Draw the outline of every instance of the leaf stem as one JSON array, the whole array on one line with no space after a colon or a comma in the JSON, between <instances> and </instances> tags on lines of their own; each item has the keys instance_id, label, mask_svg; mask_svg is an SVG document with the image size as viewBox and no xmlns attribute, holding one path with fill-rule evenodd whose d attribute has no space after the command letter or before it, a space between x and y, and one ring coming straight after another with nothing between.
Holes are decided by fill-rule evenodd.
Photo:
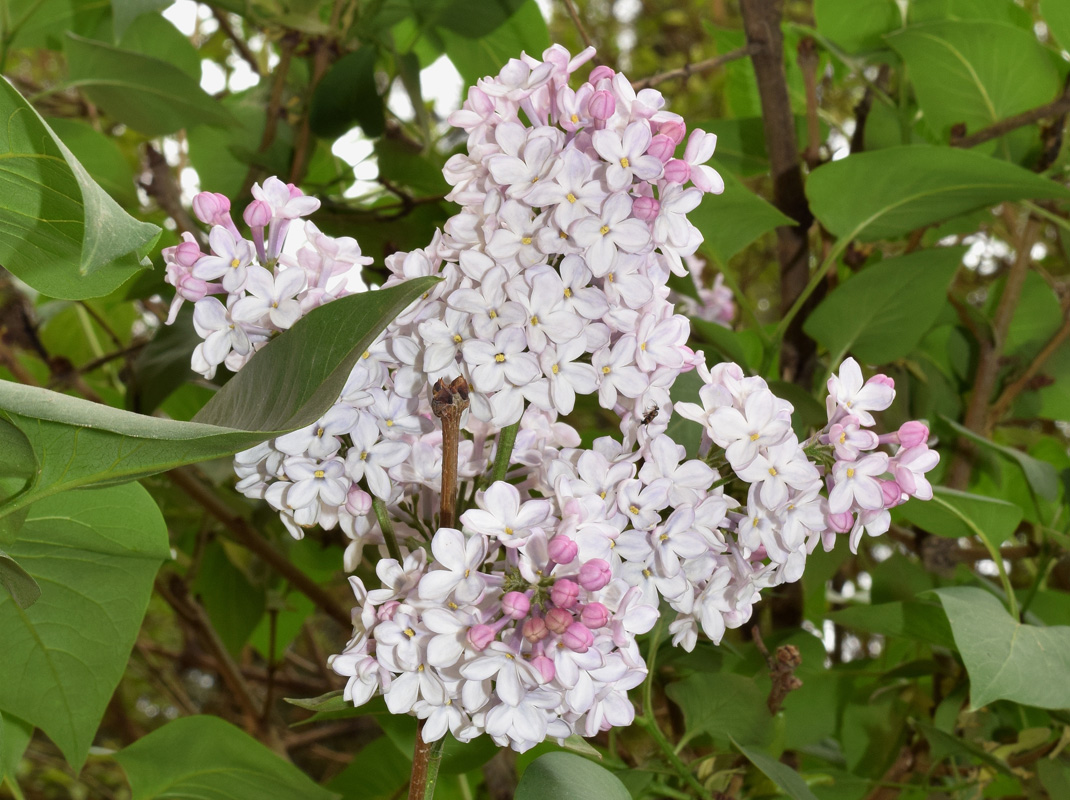
<instances>
[{"instance_id":1,"label":"leaf stem","mask_svg":"<svg viewBox=\"0 0 1070 800\"><path fill-rule=\"evenodd\" d=\"M519 428L519 421L503 428L499 433L495 458L490 478L491 483L504 479L508 471L511 455Z\"/></svg>"},{"instance_id":2,"label":"leaf stem","mask_svg":"<svg viewBox=\"0 0 1070 800\"><path fill-rule=\"evenodd\" d=\"M408 796L408 800L432 800L435 792L445 736L431 743L425 742L422 737L423 721L418 725Z\"/></svg>"},{"instance_id":3,"label":"leaf stem","mask_svg":"<svg viewBox=\"0 0 1070 800\"><path fill-rule=\"evenodd\" d=\"M373 498L373 509L377 520L380 526L390 556L400 563L403 559L390 518L383 500L377 497Z\"/></svg>"}]
</instances>

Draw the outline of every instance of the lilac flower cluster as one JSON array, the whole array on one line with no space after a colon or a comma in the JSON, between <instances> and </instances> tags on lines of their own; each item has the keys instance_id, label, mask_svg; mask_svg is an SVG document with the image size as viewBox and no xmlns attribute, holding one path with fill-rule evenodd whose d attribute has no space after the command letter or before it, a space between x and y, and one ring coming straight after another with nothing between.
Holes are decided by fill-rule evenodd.
<instances>
[{"instance_id":1,"label":"lilac flower cluster","mask_svg":"<svg viewBox=\"0 0 1070 800\"><path fill-rule=\"evenodd\" d=\"M420 716L426 742L450 732L463 741L483 733L520 751L541 741L628 724L635 714L626 693L647 674L634 637L652 628L663 600L677 615L668 623L674 643L691 650L701 629L713 642L748 620L763 588L799 579L808 553L850 531L850 544L887 528L887 509L911 496L932 496L924 474L937 463L920 422L879 437L871 412L887 408L894 394L890 379L879 375L866 382L850 358L830 381L829 424L802 443L791 429L792 406L734 364L707 365L687 347L689 323L669 299L668 275L683 271L702 238L685 217L706 193L724 186L707 165L716 137L687 129L655 90L633 91L625 77L598 66L576 90L569 78L594 52L573 57L555 45L538 60L525 56L471 89L465 106L449 119L468 133L468 154L451 157L444 171L462 208L426 248L388 257L388 285L428 274L442 281L398 317L362 356L334 407L312 425L237 455L238 490L271 504L297 539L309 526L338 527L350 538L344 566L355 571L367 545L379 546L378 589L353 578L355 636L330 665L349 679L345 696L358 705L380 692L393 712ZM195 212L212 227L209 255L188 240L166 254L177 305L188 298L204 342L194 355L195 369L209 376L220 363L237 370L259 345L314 307L344 293L347 273L367 263L353 240L324 237L306 221L307 246L292 258L281 251L289 224L316 207L295 188L269 178L244 213L253 240L240 238L223 197L201 194ZM471 389L459 450L460 528L437 525L443 456L442 433L433 422L429 386L461 376ZM562 420L586 394L620 418L620 438L604 436L585 450L575 429ZM674 412L703 426L703 445L694 459L666 431ZM732 316L731 296L718 283L689 311L722 323ZM678 375L692 369L703 378L700 403L672 403L669 392ZM503 480L487 481L505 430L516 431ZM384 558L387 534L400 542L401 558Z\"/></svg>"}]
</instances>

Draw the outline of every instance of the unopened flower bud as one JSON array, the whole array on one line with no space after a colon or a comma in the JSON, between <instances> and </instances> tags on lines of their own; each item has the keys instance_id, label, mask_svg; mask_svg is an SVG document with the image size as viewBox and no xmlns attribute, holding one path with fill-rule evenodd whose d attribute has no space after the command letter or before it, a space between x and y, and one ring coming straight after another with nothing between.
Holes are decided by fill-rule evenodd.
<instances>
[{"instance_id":1,"label":"unopened flower bud","mask_svg":"<svg viewBox=\"0 0 1070 800\"><path fill-rule=\"evenodd\" d=\"M549 611L544 619L547 627L551 631L558 634L563 634L574 621L572 615L566 610L562 608L556 608Z\"/></svg>"},{"instance_id":2,"label":"unopened flower bud","mask_svg":"<svg viewBox=\"0 0 1070 800\"><path fill-rule=\"evenodd\" d=\"M472 647L478 651L482 651L493 642L496 637L494 629L487 625L483 624L479 624L470 628L467 634L467 640Z\"/></svg>"},{"instance_id":3,"label":"unopened flower bud","mask_svg":"<svg viewBox=\"0 0 1070 800\"><path fill-rule=\"evenodd\" d=\"M208 225L222 224L220 217L229 213L231 207L230 200L222 194L209 192L200 192L194 197L192 202L194 213L201 222Z\"/></svg>"},{"instance_id":4,"label":"unopened flower bud","mask_svg":"<svg viewBox=\"0 0 1070 800\"><path fill-rule=\"evenodd\" d=\"M609 564L604 560L595 558L589 560L580 567L579 582L582 587L588 591L598 591L608 584L612 578L612 570Z\"/></svg>"},{"instance_id":5,"label":"unopened flower bud","mask_svg":"<svg viewBox=\"0 0 1070 800\"><path fill-rule=\"evenodd\" d=\"M610 614L608 609L604 604L597 602L593 602L586 605L581 611L580 620L584 625L593 630L600 628L606 625L609 619Z\"/></svg>"},{"instance_id":6,"label":"unopened flower bud","mask_svg":"<svg viewBox=\"0 0 1070 800\"><path fill-rule=\"evenodd\" d=\"M901 426L898 431L899 443L904 447L908 448L918 446L926 443L929 437L929 428L923 423L919 421L908 421Z\"/></svg>"},{"instance_id":7,"label":"unopened flower bud","mask_svg":"<svg viewBox=\"0 0 1070 800\"><path fill-rule=\"evenodd\" d=\"M691 169L689 164L683 160L674 158L668 161L665 166L663 177L665 181L673 183L682 184L686 182L690 179L690 173Z\"/></svg>"},{"instance_id":8,"label":"unopened flower bud","mask_svg":"<svg viewBox=\"0 0 1070 800\"><path fill-rule=\"evenodd\" d=\"M512 619L517 620L526 617L530 610L530 601L528 597L520 592L513 591L505 594L502 600L502 610L504 614Z\"/></svg>"},{"instance_id":9,"label":"unopened flower bud","mask_svg":"<svg viewBox=\"0 0 1070 800\"><path fill-rule=\"evenodd\" d=\"M567 536L562 534L558 534L551 539L547 546L548 554L550 559L557 564L566 565L571 563L576 557L578 550L577 544Z\"/></svg>"},{"instance_id":10,"label":"unopened flower bud","mask_svg":"<svg viewBox=\"0 0 1070 800\"><path fill-rule=\"evenodd\" d=\"M647 154L656 157L664 163L670 160L673 156L676 144L669 137L659 133L651 138L651 142L646 151Z\"/></svg>"},{"instance_id":11,"label":"unopened flower bud","mask_svg":"<svg viewBox=\"0 0 1070 800\"><path fill-rule=\"evenodd\" d=\"M269 224L272 218L272 209L266 202L259 200L253 200L246 208L243 213L243 220L252 228L261 228Z\"/></svg>"},{"instance_id":12,"label":"unopened flower bud","mask_svg":"<svg viewBox=\"0 0 1070 800\"><path fill-rule=\"evenodd\" d=\"M616 108L616 101L612 94L607 91L596 91L592 96L589 105L589 110L592 116L598 120L606 120L613 116Z\"/></svg>"},{"instance_id":13,"label":"unopened flower bud","mask_svg":"<svg viewBox=\"0 0 1070 800\"><path fill-rule=\"evenodd\" d=\"M183 267L192 268L198 260L204 256L197 243L193 241L183 241L173 249L172 259Z\"/></svg>"},{"instance_id":14,"label":"unopened flower bud","mask_svg":"<svg viewBox=\"0 0 1070 800\"><path fill-rule=\"evenodd\" d=\"M587 651L593 643L594 637L591 631L584 624L577 622L570 624L561 639L565 645L576 652L583 653Z\"/></svg>"},{"instance_id":15,"label":"unopened flower bud","mask_svg":"<svg viewBox=\"0 0 1070 800\"><path fill-rule=\"evenodd\" d=\"M527 641L533 644L539 642L549 634L549 630L546 623L542 618L537 617L533 617L526 620L522 628L522 634Z\"/></svg>"},{"instance_id":16,"label":"unopened flower bud","mask_svg":"<svg viewBox=\"0 0 1070 800\"><path fill-rule=\"evenodd\" d=\"M662 123L658 129L658 133L668 138L676 145L683 141L686 131L686 127L682 122L671 120Z\"/></svg>"},{"instance_id":17,"label":"unopened flower bud","mask_svg":"<svg viewBox=\"0 0 1070 800\"><path fill-rule=\"evenodd\" d=\"M850 511L828 515L828 522L830 527L837 532L841 533L845 533L851 530L854 524L854 516Z\"/></svg>"},{"instance_id":18,"label":"unopened flower bud","mask_svg":"<svg viewBox=\"0 0 1070 800\"><path fill-rule=\"evenodd\" d=\"M555 605L566 609L571 608L576 604L579 594L579 586L573 581L566 579L557 580L551 591L551 599Z\"/></svg>"},{"instance_id":19,"label":"unopened flower bud","mask_svg":"<svg viewBox=\"0 0 1070 800\"><path fill-rule=\"evenodd\" d=\"M345 506L347 511L354 516L358 517L367 515L371 510L373 501L371 495L362 489L357 484L353 484L348 491Z\"/></svg>"},{"instance_id":20,"label":"unopened flower bud","mask_svg":"<svg viewBox=\"0 0 1070 800\"><path fill-rule=\"evenodd\" d=\"M588 81L592 84L596 84L604 79L611 79L614 77L615 73L613 69L606 65L597 65L592 71L589 76Z\"/></svg>"},{"instance_id":21,"label":"unopened flower bud","mask_svg":"<svg viewBox=\"0 0 1070 800\"><path fill-rule=\"evenodd\" d=\"M903 494L903 490L895 480L882 480L878 479L882 493L885 508L890 508L898 505L902 502Z\"/></svg>"},{"instance_id":22,"label":"unopened flower bud","mask_svg":"<svg viewBox=\"0 0 1070 800\"><path fill-rule=\"evenodd\" d=\"M633 201L632 210L632 215L636 218L648 222L654 220L657 216L660 208L660 204L658 200L652 197L644 196L639 196Z\"/></svg>"},{"instance_id":23,"label":"unopened flower bud","mask_svg":"<svg viewBox=\"0 0 1070 800\"><path fill-rule=\"evenodd\" d=\"M386 602L377 609L377 616L379 621L382 622L392 620L400 604L397 600Z\"/></svg>"},{"instance_id":24,"label":"unopened flower bud","mask_svg":"<svg viewBox=\"0 0 1070 800\"><path fill-rule=\"evenodd\" d=\"M539 672L543 682L547 683L553 680L556 674L556 669L553 661L545 656L540 655L532 659L531 664Z\"/></svg>"}]
</instances>

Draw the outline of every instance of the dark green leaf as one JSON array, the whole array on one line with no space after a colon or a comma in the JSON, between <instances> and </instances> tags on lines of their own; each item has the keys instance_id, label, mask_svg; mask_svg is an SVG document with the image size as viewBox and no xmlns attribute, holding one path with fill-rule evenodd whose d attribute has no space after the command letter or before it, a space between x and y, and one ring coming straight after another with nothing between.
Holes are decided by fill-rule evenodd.
<instances>
[{"instance_id":1,"label":"dark green leaf","mask_svg":"<svg viewBox=\"0 0 1070 800\"><path fill-rule=\"evenodd\" d=\"M904 519L933 534L949 538L971 537L975 535L975 528L983 533L993 546L998 546L1013 534L1022 518L1022 510L1017 506L1001 499L936 487L931 501L911 500L893 511L894 518Z\"/></svg>"},{"instance_id":2,"label":"dark green leaf","mask_svg":"<svg viewBox=\"0 0 1070 800\"><path fill-rule=\"evenodd\" d=\"M681 742L688 741L698 735L706 734L721 740L734 739L753 744L765 744L770 740L772 719L766 707L765 700L768 693L751 677L729 673L705 672L694 674L683 680L670 684L666 689L666 693L684 714L686 732Z\"/></svg>"},{"instance_id":3,"label":"dark green leaf","mask_svg":"<svg viewBox=\"0 0 1070 800\"><path fill-rule=\"evenodd\" d=\"M944 613L936 605L917 602L892 602L873 605L854 605L828 615L836 623L855 630L887 636L896 636L949 648L953 647L954 641Z\"/></svg>"},{"instance_id":4,"label":"dark green leaf","mask_svg":"<svg viewBox=\"0 0 1070 800\"><path fill-rule=\"evenodd\" d=\"M1027 199L1070 199L1070 189L1017 166L969 150L927 146L906 146L859 153L817 168L807 180L806 191L814 214L836 237L869 241L896 238L922 226L933 224L972 210L1007 201Z\"/></svg>"},{"instance_id":5,"label":"dark green leaf","mask_svg":"<svg viewBox=\"0 0 1070 800\"><path fill-rule=\"evenodd\" d=\"M315 309L259 351L189 423L143 416L42 389L0 381L0 410L28 438L40 465L35 482L26 492L0 508L0 517L56 491L106 482L114 483L159 472L176 466L224 456L312 422L333 405L357 360L388 323L436 282L437 278L422 278L388 289L350 295Z\"/></svg>"},{"instance_id":6,"label":"dark green leaf","mask_svg":"<svg viewBox=\"0 0 1070 800\"><path fill-rule=\"evenodd\" d=\"M789 767L766 753L755 748L744 746L737 742L732 742L736 747L749 761L772 781L784 793L795 800L817 800L800 775Z\"/></svg>"},{"instance_id":7,"label":"dark green leaf","mask_svg":"<svg viewBox=\"0 0 1070 800\"><path fill-rule=\"evenodd\" d=\"M0 708L44 730L76 770L83 764L105 709L123 673L144 615L156 572L170 553L166 525L150 495L136 482L120 486L66 493L41 500L33 506L10 552L41 586L41 598L26 610L19 609L13 600L0 594L0 641L4 641L4 658L0 660Z\"/></svg>"},{"instance_id":8,"label":"dark green leaf","mask_svg":"<svg viewBox=\"0 0 1070 800\"><path fill-rule=\"evenodd\" d=\"M21 609L26 609L38 600L41 594L40 586L19 564L2 550L0 550L0 583Z\"/></svg>"},{"instance_id":9,"label":"dark green leaf","mask_svg":"<svg viewBox=\"0 0 1070 800\"><path fill-rule=\"evenodd\" d=\"M223 105L202 90L198 82L178 67L159 59L73 35L68 36L67 51L72 86L78 87L97 105L115 119L148 136L159 136L201 123L219 126L231 125L235 121Z\"/></svg>"},{"instance_id":10,"label":"dark green leaf","mask_svg":"<svg viewBox=\"0 0 1070 800\"><path fill-rule=\"evenodd\" d=\"M511 58L518 58L522 51L539 57L550 44L549 34L545 19L535 0L524 0L510 17L490 34L474 40L448 29L439 29L448 56L462 76L467 84L473 84L479 79L489 75L494 77Z\"/></svg>"},{"instance_id":11,"label":"dark green leaf","mask_svg":"<svg viewBox=\"0 0 1070 800\"><path fill-rule=\"evenodd\" d=\"M720 195L706 194L697 208L689 215L689 219L702 234L704 240L700 250L709 254L722 269L731 258L764 234L781 225L794 225L793 221L763 199L749 190L735 178L721 170L726 190Z\"/></svg>"},{"instance_id":12,"label":"dark green leaf","mask_svg":"<svg viewBox=\"0 0 1070 800\"><path fill-rule=\"evenodd\" d=\"M960 435L996 452L1019 465L1033 491L1040 497L1052 502L1057 498L1059 485L1058 476L1054 465L1040 460L1018 449L998 444L973 432L945 416L943 420Z\"/></svg>"},{"instance_id":13,"label":"dark green leaf","mask_svg":"<svg viewBox=\"0 0 1070 800\"><path fill-rule=\"evenodd\" d=\"M263 587L252 586L242 571L231 563L223 545L217 540L207 546L202 557L201 565L192 588L199 597L223 643L232 654L237 656L265 612L265 593Z\"/></svg>"},{"instance_id":14,"label":"dark green leaf","mask_svg":"<svg viewBox=\"0 0 1070 800\"><path fill-rule=\"evenodd\" d=\"M7 477L30 478L38 466L33 451L27 438L18 428L6 421L0 419L0 453L4 454L0 462L0 477ZM0 492L0 497L4 496L4 492Z\"/></svg>"},{"instance_id":15,"label":"dark green leaf","mask_svg":"<svg viewBox=\"0 0 1070 800\"><path fill-rule=\"evenodd\" d=\"M404 756L387 736L381 736L360 748L346 768L329 782L328 789L341 793L345 798L359 798L363 800L390 800L398 795L399 791L407 784L412 762Z\"/></svg>"},{"instance_id":16,"label":"dark green leaf","mask_svg":"<svg viewBox=\"0 0 1070 800\"><path fill-rule=\"evenodd\" d=\"M506 22L523 4L523 0L446 0L442 5L441 11L437 18L437 25L467 38L478 39L487 36Z\"/></svg>"},{"instance_id":17,"label":"dark green leaf","mask_svg":"<svg viewBox=\"0 0 1070 800\"><path fill-rule=\"evenodd\" d=\"M154 243L160 228L131 218L90 178L89 174L28 103L5 79L0 82L0 156L6 165L0 175L0 263L37 290L51 297L80 299L108 294L144 267L139 256Z\"/></svg>"},{"instance_id":18,"label":"dark green leaf","mask_svg":"<svg viewBox=\"0 0 1070 800\"><path fill-rule=\"evenodd\" d=\"M804 331L827 348L836 364L849 352L869 364L883 364L907 356L937 320L947 302L946 291L961 261L965 247L931 249L881 261L863 270L836 288L805 321Z\"/></svg>"},{"instance_id":19,"label":"dark green leaf","mask_svg":"<svg viewBox=\"0 0 1070 800\"><path fill-rule=\"evenodd\" d=\"M187 37L162 15L142 12L129 26L124 32L117 31L118 46L124 50L142 54L168 63L178 68L199 83L202 69L200 56ZM149 6L159 0L132 0Z\"/></svg>"},{"instance_id":20,"label":"dark green leaf","mask_svg":"<svg viewBox=\"0 0 1070 800\"><path fill-rule=\"evenodd\" d=\"M317 86L313 96L309 120L312 129L317 135L329 138L335 138L347 132L354 124L359 124L366 137L375 138L382 134L385 122L383 104L377 90L375 75L377 52L374 47L366 45L336 61Z\"/></svg>"},{"instance_id":21,"label":"dark green leaf","mask_svg":"<svg viewBox=\"0 0 1070 800\"><path fill-rule=\"evenodd\" d=\"M1070 682L1066 678L1067 665L1070 661L1070 626L1038 627L1019 623L1008 614L999 599L981 588L961 586L934 590L942 602L971 682L971 708L976 709L1000 699L1051 709L1070 708Z\"/></svg>"},{"instance_id":22,"label":"dark green leaf","mask_svg":"<svg viewBox=\"0 0 1070 800\"><path fill-rule=\"evenodd\" d=\"M152 414L176 389L198 377L190 367L190 356L194 349L201 341L192 324L192 304L185 304L172 325L159 327L152 339L138 353L134 360L127 385L126 409L143 414Z\"/></svg>"},{"instance_id":23,"label":"dark green leaf","mask_svg":"<svg viewBox=\"0 0 1070 800\"><path fill-rule=\"evenodd\" d=\"M237 728L221 719L210 716L195 716L178 719L167 724L118 752L115 757L129 779L133 800L154 800L158 798L197 798L201 800L262 800L266 798L300 798L304 800L326 800L340 796L317 785L293 764L283 759Z\"/></svg>"},{"instance_id":24,"label":"dark green leaf","mask_svg":"<svg viewBox=\"0 0 1070 800\"><path fill-rule=\"evenodd\" d=\"M565 798L572 800L630 800L631 795L619 779L606 769L580 756L562 752L555 752L542 755L529 765L522 775L515 794L515 800L561 800Z\"/></svg>"},{"instance_id":25,"label":"dark green leaf","mask_svg":"<svg viewBox=\"0 0 1070 800\"><path fill-rule=\"evenodd\" d=\"M848 52L882 49L886 46L882 36L902 26L903 20L899 5L893 0L814 0L814 13L818 30L826 37Z\"/></svg>"},{"instance_id":26,"label":"dark green leaf","mask_svg":"<svg viewBox=\"0 0 1070 800\"><path fill-rule=\"evenodd\" d=\"M33 726L9 714L0 714L0 784L3 783L4 776L8 774L16 775L19 763L34 732Z\"/></svg>"},{"instance_id":27,"label":"dark green leaf","mask_svg":"<svg viewBox=\"0 0 1070 800\"><path fill-rule=\"evenodd\" d=\"M1060 78L1051 55L1036 39L1033 32L997 22L956 20L912 26L888 36L888 42L905 60L924 117L930 127L946 140L953 125L965 123L971 133L1018 113L1051 101L1060 90Z\"/></svg>"},{"instance_id":28,"label":"dark green leaf","mask_svg":"<svg viewBox=\"0 0 1070 800\"><path fill-rule=\"evenodd\" d=\"M129 26L143 15L153 14L166 8L171 4L171 0L111 0L114 36L117 41L121 39Z\"/></svg>"},{"instance_id":29,"label":"dark green leaf","mask_svg":"<svg viewBox=\"0 0 1070 800\"><path fill-rule=\"evenodd\" d=\"M930 743L934 763L938 763L948 756L952 755L969 759L971 763L983 763L1003 774L1012 775L1011 770L1005 762L986 751L981 747L968 740L956 736L919 720L914 722L915 727L920 731Z\"/></svg>"}]
</instances>

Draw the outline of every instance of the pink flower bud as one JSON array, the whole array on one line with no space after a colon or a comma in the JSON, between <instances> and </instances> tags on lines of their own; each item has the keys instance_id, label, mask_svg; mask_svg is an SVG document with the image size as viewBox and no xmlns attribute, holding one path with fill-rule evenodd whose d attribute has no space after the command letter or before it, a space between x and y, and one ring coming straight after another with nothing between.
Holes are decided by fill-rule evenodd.
<instances>
[{"instance_id":1,"label":"pink flower bud","mask_svg":"<svg viewBox=\"0 0 1070 800\"><path fill-rule=\"evenodd\" d=\"M597 91L592 95L589 106L589 110L593 118L603 121L613 116L616 106L616 101L612 94L607 91Z\"/></svg>"},{"instance_id":2,"label":"pink flower bud","mask_svg":"<svg viewBox=\"0 0 1070 800\"><path fill-rule=\"evenodd\" d=\"M581 612L580 620L584 625L593 630L600 628L606 625L609 619L610 614L608 608L600 602L593 602L586 605Z\"/></svg>"},{"instance_id":3,"label":"pink flower bud","mask_svg":"<svg viewBox=\"0 0 1070 800\"><path fill-rule=\"evenodd\" d=\"M562 608L554 608L548 612L545 618L546 627L551 631L558 634L563 634L574 621L572 615L566 610Z\"/></svg>"},{"instance_id":4,"label":"pink flower bud","mask_svg":"<svg viewBox=\"0 0 1070 800\"><path fill-rule=\"evenodd\" d=\"M854 516L850 511L833 514L828 514L828 520L829 526L834 530L840 533L845 533L851 530L854 524Z\"/></svg>"},{"instance_id":5,"label":"pink flower bud","mask_svg":"<svg viewBox=\"0 0 1070 800\"><path fill-rule=\"evenodd\" d=\"M566 579L557 580L551 591L551 599L553 603L561 608L571 608L576 604L579 594L579 586L573 581Z\"/></svg>"},{"instance_id":6,"label":"pink flower bud","mask_svg":"<svg viewBox=\"0 0 1070 800\"><path fill-rule=\"evenodd\" d=\"M388 601L378 608L377 613L378 620L381 622L392 620L400 604L397 600L393 601Z\"/></svg>"},{"instance_id":7,"label":"pink flower bud","mask_svg":"<svg viewBox=\"0 0 1070 800\"><path fill-rule=\"evenodd\" d=\"M658 129L658 133L667 137L676 145L683 141L686 133L686 127L682 122L671 120L662 123Z\"/></svg>"},{"instance_id":8,"label":"pink flower bud","mask_svg":"<svg viewBox=\"0 0 1070 800\"><path fill-rule=\"evenodd\" d=\"M479 624L470 628L467 634L467 639L470 645L478 651L482 651L493 642L496 636L494 629L487 625Z\"/></svg>"},{"instance_id":9,"label":"pink flower bud","mask_svg":"<svg viewBox=\"0 0 1070 800\"><path fill-rule=\"evenodd\" d=\"M765 561L768 557L768 553L764 545L760 545L753 551L752 551L748 559L752 564L758 564Z\"/></svg>"},{"instance_id":10,"label":"pink flower bud","mask_svg":"<svg viewBox=\"0 0 1070 800\"><path fill-rule=\"evenodd\" d=\"M898 431L899 443L904 447L908 448L918 446L926 443L929 436L929 429L925 424L919 421L910 421L903 424Z\"/></svg>"},{"instance_id":11,"label":"pink flower bud","mask_svg":"<svg viewBox=\"0 0 1070 800\"><path fill-rule=\"evenodd\" d=\"M878 479L883 497L885 508L891 508L902 503L903 496L903 490L895 480L884 480Z\"/></svg>"},{"instance_id":12,"label":"pink flower bud","mask_svg":"<svg viewBox=\"0 0 1070 800\"><path fill-rule=\"evenodd\" d=\"M193 199L192 203L195 214L201 222L208 225L223 224L219 221L220 217L229 214L231 206L230 201L226 196L218 193L200 192Z\"/></svg>"},{"instance_id":13,"label":"pink flower bud","mask_svg":"<svg viewBox=\"0 0 1070 800\"><path fill-rule=\"evenodd\" d=\"M345 504L346 510L354 516L366 516L371 510L373 501L371 495L366 492L356 484L353 484L348 492Z\"/></svg>"},{"instance_id":14,"label":"pink flower bud","mask_svg":"<svg viewBox=\"0 0 1070 800\"><path fill-rule=\"evenodd\" d=\"M656 218L660 208L660 204L658 200L652 197L640 196L633 201L632 210L632 215L636 218L648 222Z\"/></svg>"},{"instance_id":15,"label":"pink flower bud","mask_svg":"<svg viewBox=\"0 0 1070 800\"><path fill-rule=\"evenodd\" d=\"M197 243L192 241L184 241L174 248L172 257L175 262L187 268L192 268L200 258L204 256Z\"/></svg>"},{"instance_id":16,"label":"pink flower bud","mask_svg":"<svg viewBox=\"0 0 1070 800\"><path fill-rule=\"evenodd\" d=\"M662 134L658 134L653 136L650 144L647 149L646 153L656 157L664 163L669 161L673 156L676 144L669 137Z\"/></svg>"},{"instance_id":17,"label":"pink flower bud","mask_svg":"<svg viewBox=\"0 0 1070 800\"><path fill-rule=\"evenodd\" d=\"M588 81L592 84L596 84L604 79L611 79L614 77L615 73L613 69L605 65L597 65L592 71L589 76Z\"/></svg>"},{"instance_id":18,"label":"pink flower bud","mask_svg":"<svg viewBox=\"0 0 1070 800\"><path fill-rule=\"evenodd\" d=\"M689 164L683 160L674 158L668 161L665 166L663 177L665 181L673 183L682 184L689 180L691 168Z\"/></svg>"},{"instance_id":19,"label":"pink flower bud","mask_svg":"<svg viewBox=\"0 0 1070 800\"><path fill-rule=\"evenodd\" d=\"M530 601L527 596L519 592L513 591L504 595L502 599L502 610L504 614L512 619L517 620L522 619L527 616L530 610Z\"/></svg>"},{"instance_id":20,"label":"pink flower bud","mask_svg":"<svg viewBox=\"0 0 1070 800\"><path fill-rule=\"evenodd\" d=\"M543 682L549 682L553 680L556 674L556 669L552 660L544 656L539 655L532 659L531 663L539 672Z\"/></svg>"},{"instance_id":21,"label":"pink flower bud","mask_svg":"<svg viewBox=\"0 0 1070 800\"><path fill-rule=\"evenodd\" d=\"M591 631L581 623L575 622L569 626L562 636L562 640L565 645L576 652L583 653L587 651L593 643L594 637Z\"/></svg>"},{"instance_id":22,"label":"pink flower bud","mask_svg":"<svg viewBox=\"0 0 1070 800\"><path fill-rule=\"evenodd\" d=\"M588 561L581 566L579 577L579 584L588 591L598 591L608 584L613 576L611 567L605 560L595 558Z\"/></svg>"},{"instance_id":23,"label":"pink flower bud","mask_svg":"<svg viewBox=\"0 0 1070 800\"><path fill-rule=\"evenodd\" d=\"M545 621L542 618L535 617L527 619L522 628L522 634L527 641L533 644L539 642L549 634L549 630Z\"/></svg>"},{"instance_id":24,"label":"pink flower bud","mask_svg":"<svg viewBox=\"0 0 1070 800\"><path fill-rule=\"evenodd\" d=\"M261 228L269 224L273 216L271 206L263 201L255 200L246 207L243 213L243 220L252 228Z\"/></svg>"},{"instance_id":25,"label":"pink flower bud","mask_svg":"<svg viewBox=\"0 0 1070 800\"><path fill-rule=\"evenodd\" d=\"M181 274L177 278L174 284L178 295L192 302L196 302L204 298L208 294L209 284L205 281L197 278L190 274Z\"/></svg>"},{"instance_id":26,"label":"pink flower bud","mask_svg":"<svg viewBox=\"0 0 1070 800\"><path fill-rule=\"evenodd\" d=\"M578 550L577 544L567 536L563 534L558 534L551 539L548 544L548 554L550 559L557 564L566 565L571 563L576 557Z\"/></svg>"}]
</instances>

